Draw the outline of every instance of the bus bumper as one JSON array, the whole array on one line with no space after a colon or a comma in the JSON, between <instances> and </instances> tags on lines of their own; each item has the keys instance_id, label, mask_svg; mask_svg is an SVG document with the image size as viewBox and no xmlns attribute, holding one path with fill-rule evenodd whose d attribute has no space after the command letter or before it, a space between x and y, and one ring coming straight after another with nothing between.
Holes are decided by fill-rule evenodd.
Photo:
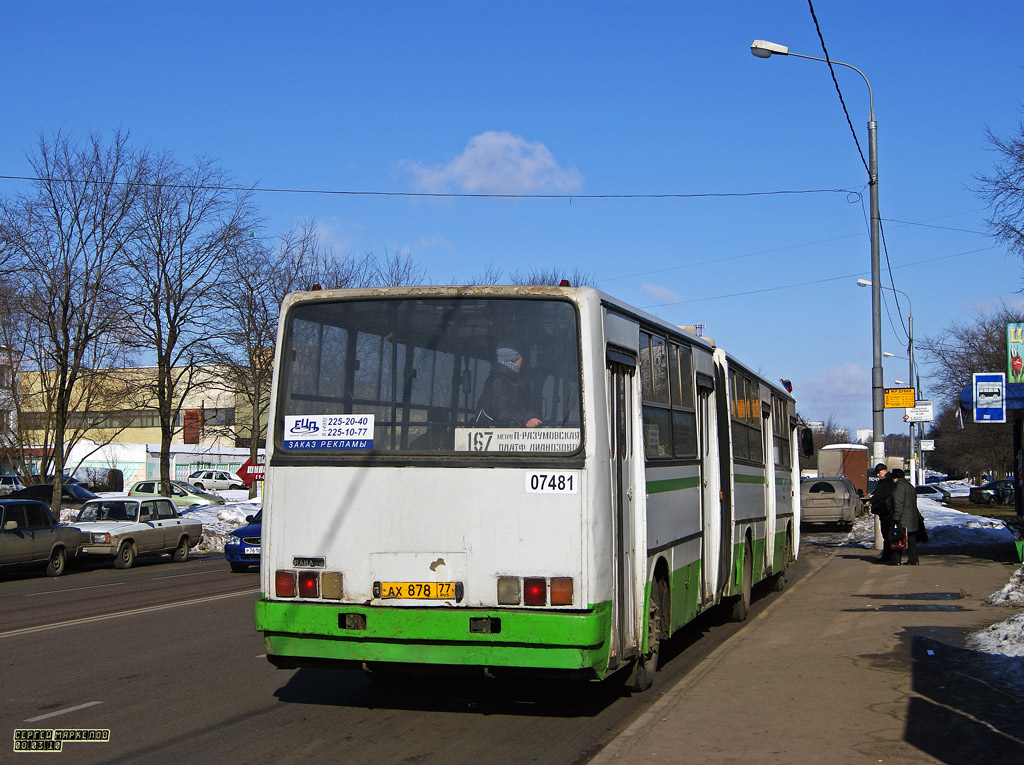
<instances>
[{"instance_id":1,"label":"bus bumper","mask_svg":"<svg viewBox=\"0 0 1024 765\"><path fill-rule=\"evenodd\" d=\"M261 598L255 604L255 628L264 633L267 659L278 667L329 666L369 668L402 665L412 668L500 668L552 671L601 680L608 672L611 603L602 603L582 612L448 608L374 607L337 604L274 601Z\"/></svg>"}]
</instances>

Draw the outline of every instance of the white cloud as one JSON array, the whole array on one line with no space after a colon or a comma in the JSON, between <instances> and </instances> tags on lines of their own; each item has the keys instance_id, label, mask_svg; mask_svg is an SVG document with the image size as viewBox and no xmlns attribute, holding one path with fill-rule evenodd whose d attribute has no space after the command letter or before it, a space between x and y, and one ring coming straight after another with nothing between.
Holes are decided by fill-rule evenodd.
<instances>
[{"instance_id":1,"label":"white cloud","mask_svg":"<svg viewBox=\"0 0 1024 765\"><path fill-rule=\"evenodd\" d=\"M871 371L851 362L835 367L824 369L818 377L810 380L794 380L794 395L797 400L797 408L800 414L811 420L825 420L833 416L838 426L850 428L862 427L863 422L871 422Z\"/></svg>"},{"instance_id":2,"label":"white cloud","mask_svg":"<svg viewBox=\"0 0 1024 765\"><path fill-rule=\"evenodd\" d=\"M507 132L487 131L470 139L463 152L445 165L432 167L413 161L406 161L401 164L413 177L417 187L423 191L442 192L516 194L552 192L570 192L582 186L582 175L573 167L562 167L543 143L530 141Z\"/></svg>"},{"instance_id":3,"label":"white cloud","mask_svg":"<svg viewBox=\"0 0 1024 765\"><path fill-rule=\"evenodd\" d=\"M450 251L455 249L451 241L439 233L421 236L418 242L418 249L422 250L439 249Z\"/></svg>"},{"instance_id":4,"label":"white cloud","mask_svg":"<svg viewBox=\"0 0 1024 765\"><path fill-rule=\"evenodd\" d=\"M644 283L639 287L643 292L661 303L678 303L683 302L683 298L673 291L668 288L648 283Z\"/></svg>"}]
</instances>

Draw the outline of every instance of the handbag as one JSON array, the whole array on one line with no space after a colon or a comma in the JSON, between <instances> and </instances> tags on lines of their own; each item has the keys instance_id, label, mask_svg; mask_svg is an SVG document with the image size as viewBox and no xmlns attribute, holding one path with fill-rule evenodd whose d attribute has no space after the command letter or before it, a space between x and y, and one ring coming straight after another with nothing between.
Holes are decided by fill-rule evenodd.
<instances>
[{"instance_id":1,"label":"handbag","mask_svg":"<svg viewBox=\"0 0 1024 765\"><path fill-rule=\"evenodd\" d=\"M907 548L907 531L905 527L897 527L892 530L891 540L889 545L890 549L897 550L903 550Z\"/></svg>"}]
</instances>

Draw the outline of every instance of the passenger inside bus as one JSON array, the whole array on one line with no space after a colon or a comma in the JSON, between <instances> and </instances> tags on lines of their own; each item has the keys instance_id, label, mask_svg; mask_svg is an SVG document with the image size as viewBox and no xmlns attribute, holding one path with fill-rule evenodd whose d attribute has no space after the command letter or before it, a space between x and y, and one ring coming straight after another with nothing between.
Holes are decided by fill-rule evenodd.
<instances>
[{"instance_id":1,"label":"passenger inside bus","mask_svg":"<svg viewBox=\"0 0 1024 765\"><path fill-rule=\"evenodd\" d=\"M501 341L496 352L496 361L491 370L478 403L477 423L517 427L539 427L543 422L537 415L526 408L519 386L523 357L512 341Z\"/></svg>"}]
</instances>

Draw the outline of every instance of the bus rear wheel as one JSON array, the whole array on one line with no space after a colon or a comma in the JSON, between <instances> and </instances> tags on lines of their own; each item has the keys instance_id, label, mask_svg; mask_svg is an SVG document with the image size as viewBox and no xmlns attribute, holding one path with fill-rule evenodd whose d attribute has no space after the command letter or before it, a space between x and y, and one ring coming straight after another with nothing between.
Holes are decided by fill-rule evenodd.
<instances>
[{"instance_id":1,"label":"bus rear wheel","mask_svg":"<svg viewBox=\"0 0 1024 765\"><path fill-rule=\"evenodd\" d=\"M656 579L652 584L649 607L648 622L647 651L637 659L633 674L632 691L637 692L645 691L653 685L655 674L658 668L662 630L662 621L666 612L664 605L667 601L667 583L662 579Z\"/></svg>"},{"instance_id":2,"label":"bus rear wheel","mask_svg":"<svg viewBox=\"0 0 1024 765\"><path fill-rule=\"evenodd\" d=\"M743 573L741 594L735 596L732 603L731 620L738 622L745 621L749 614L751 600L753 555L751 546L748 540L744 547Z\"/></svg>"}]
</instances>

